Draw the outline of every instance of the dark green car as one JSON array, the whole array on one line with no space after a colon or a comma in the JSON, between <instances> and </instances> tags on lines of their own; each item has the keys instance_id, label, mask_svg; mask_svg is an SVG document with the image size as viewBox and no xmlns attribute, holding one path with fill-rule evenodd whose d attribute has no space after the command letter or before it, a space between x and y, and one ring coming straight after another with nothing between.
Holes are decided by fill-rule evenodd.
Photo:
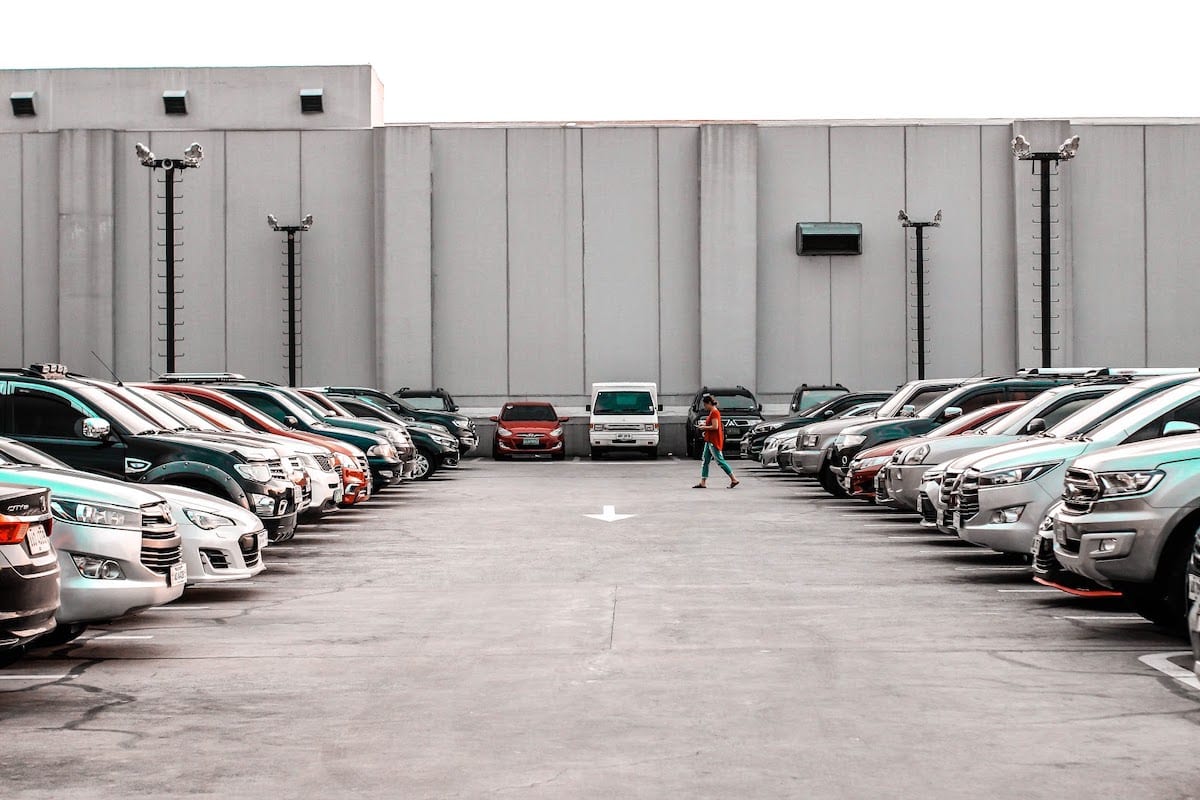
<instances>
[{"instance_id":1,"label":"dark green car","mask_svg":"<svg viewBox=\"0 0 1200 800\"><path fill-rule=\"evenodd\" d=\"M388 394L382 391L367 387L339 387L325 386L316 389L325 393L364 399L394 414L405 422L412 420L435 423L443 426L458 438L460 455L464 456L471 452L478 444L478 433L472 420L466 414L417 407L403 397Z\"/></svg>"}]
</instances>

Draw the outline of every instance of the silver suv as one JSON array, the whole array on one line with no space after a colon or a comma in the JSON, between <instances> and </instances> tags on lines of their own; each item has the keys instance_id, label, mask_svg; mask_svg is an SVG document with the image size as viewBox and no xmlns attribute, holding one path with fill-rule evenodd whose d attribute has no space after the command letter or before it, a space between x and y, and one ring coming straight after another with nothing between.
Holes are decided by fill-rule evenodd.
<instances>
[{"instance_id":1,"label":"silver suv","mask_svg":"<svg viewBox=\"0 0 1200 800\"><path fill-rule=\"evenodd\" d=\"M942 498L950 516L948 522L962 539L1002 552L1029 554L1037 538L1038 526L1051 505L1061 496L1065 471L1076 459L1087 454L1119 445L1163 437L1165 425L1173 421L1200 423L1200 379L1178 385L1180 376L1147 379L1111 394L1063 421L1044 437L990 449L947 464L941 486ZM1147 388L1160 390L1147 397Z\"/></svg>"},{"instance_id":2,"label":"silver suv","mask_svg":"<svg viewBox=\"0 0 1200 800\"><path fill-rule=\"evenodd\" d=\"M1066 569L1121 592L1144 617L1161 624L1182 628L1187 611L1187 570L1200 524L1200 435L1172 435L1200 431L1200 424L1174 419L1165 423L1162 438L1108 449L1079 458L1066 474L1062 505L1052 514L1056 557Z\"/></svg>"}]
</instances>

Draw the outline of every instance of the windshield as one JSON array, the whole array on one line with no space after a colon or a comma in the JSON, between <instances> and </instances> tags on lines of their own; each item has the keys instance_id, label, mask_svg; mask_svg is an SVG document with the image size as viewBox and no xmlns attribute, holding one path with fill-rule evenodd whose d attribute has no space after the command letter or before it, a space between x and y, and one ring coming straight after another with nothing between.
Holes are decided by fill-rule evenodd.
<instances>
[{"instance_id":1,"label":"windshield","mask_svg":"<svg viewBox=\"0 0 1200 800\"><path fill-rule=\"evenodd\" d=\"M801 392L798 405L795 410L798 412L804 412L810 409L815 409L817 406L822 405L847 393L846 389L806 389Z\"/></svg>"},{"instance_id":2,"label":"windshield","mask_svg":"<svg viewBox=\"0 0 1200 800\"><path fill-rule=\"evenodd\" d=\"M985 430L999 420L1003 420L1008 414L1000 413L999 417L993 417L997 412L994 405L976 410L950 420L944 423L925 435L929 437L941 437L958 434L966 431Z\"/></svg>"},{"instance_id":3,"label":"windshield","mask_svg":"<svg viewBox=\"0 0 1200 800\"><path fill-rule=\"evenodd\" d=\"M151 400L147 400L134 394L134 390L127 387L105 386L102 388L122 403L150 419L162 430L171 431L183 430L188 427L184 421L172 415L158 406Z\"/></svg>"},{"instance_id":4,"label":"windshield","mask_svg":"<svg viewBox=\"0 0 1200 800\"><path fill-rule=\"evenodd\" d=\"M326 417L331 416L333 412L320 406L314 401L300 393L286 390L277 390L274 394L281 403L294 415L299 419L309 425L322 423Z\"/></svg>"},{"instance_id":5,"label":"windshield","mask_svg":"<svg viewBox=\"0 0 1200 800\"><path fill-rule=\"evenodd\" d=\"M1024 433L1030 422L1039 418L1046 418L1049 426L1090 404L1098 398L1094 395L1065 401L1053 411L1051 417L1047 416L1046 410L1062 400L1063 396L1071 393L1051 390L1036 397L1014 412L999 419L978 432L989 435L1019 435Z\"/></svg>"},{"instance_id":6,"label":"windshield","mask_svg":"<svg viewBox=\"0 0 1200 800\"><path fill-rule=\"evenodd\" d=\"M859 417L869 415L878 411L882 404L879 402L866 403L855 405L845 409L841 412L833 415L832 419Z\"/></svg>"},{"instance_id":7,"label":"windshield","mask_svg":"<svg viewBox=\"0 0 1200 800\"><path fill-rule=\"evenodd\" d=\"M38 450L12 440L0 439L0 463L21 464L66 469L71 469L68 465Z\"/></svg>"},{"instance_id":8,"label":"windshield","mask_svg":"<svg viewBox=\"0 0 1200 800\"><path fill-rule=\"evenodd\" d=\"M201 431L214 432L220 432L221 428L186 407L177 399L156 391L137 388L127 389L141 399L177 419L189 428Z\"/></svg>"},{"instance_id":9,"label":"windshield","mask_svg":"<svg viewBox=\"0 0 1200 800\"><path fill-rule=\"evenodd\" d=\"M331 399L331 402L335 402L343 411L351 417L366 420L386 422L404 427L406 423L390 411L374 403L360 397Z\"/></svg>"},{"instance_id":10,"label":"windshield","mask_svg":"<svg viewBox=\"0 0 1200 800\"><path fill-rule=\"evenodd\" d=\"M79 397L87 402L112 422L119 425L135 435L154 433L163 427L117 399L102 389L88 383L72 383L71 388Z\"/></svg>"},{"instance_id":11,"label":"windshield","mask_svg":"<svg viewBox=\"0 0 1200 800\"><path fill-rule=\"evenodd\" d=\"M216 429L245 433L256 433L254 429L240 420L216 409L205 406L189 398L178 395L169 395L161 393L179 406L208 421L212 421Z\"/></svg>"},{"instance_id":12,"label":"windshield","mask_svg":"<svg viewBox=\"0 0 1200 800\"><path fill-rule=\"evenodd\" d=\"M1113 392L1063 420L1049 429L1047 435L1063 438L1067 436L1087 434L1114 415L1145 399L1156 395L1179 384L1165 384L1153 387L1140 386L1136 384Z\"/></svg>"},{"instance_id":13,"label":"windshield","mask_svg":"<svg viewBox=\"0 0 1200 800\"><path fill-rule=\"evenodd\" d=\"M556 410L551 405L516 405L510 404L505 406L500 416L501 420L508 421L531 422L558 422Z\"/></svg>"},{"instance_id":14,"label":"windshield","mask_svg":"<svg viewBox=\"0 0 1200 800\"><path fill-rule=\"evenodd\" d=\"M655 410L652 395L646 391L627 390L623 391L600 391L597 395L593 411L594 415L655 415Z\"/></svg>"},{"instance_id":15,"label":"windshield","mask_svg":"<svg viewBox=\"0 0 1200 800\"><path fill-rule=\"evenodd\" d=\"M753 412L757 410L757 403L754 397L739 394L714 394L718 407L721 411L738 412Z\"/></svg>"},{"instance_id":16,"label":"windshield","mask_svg":"<svg viewBox=\"0 0 1200 800\"><path fill-rule=\"evenodd\" d=\"M913 405L918 412L925 407L949 391L952 387L921 386L909 384L896 392L879 408L875 415L880 418L898 417L905 405Z\"/></svg>"},{"instance_id":17,"label":"windshield","mask_svg":"<svg viewBox=\"0 0 1200 800\"><path fill-rule=\"evenodd\" d=\"M402 398L411 407L422 410L441 411L446 410L444 402L442 398L438 396L410 396Z\"/></svg>"}]
</instances>

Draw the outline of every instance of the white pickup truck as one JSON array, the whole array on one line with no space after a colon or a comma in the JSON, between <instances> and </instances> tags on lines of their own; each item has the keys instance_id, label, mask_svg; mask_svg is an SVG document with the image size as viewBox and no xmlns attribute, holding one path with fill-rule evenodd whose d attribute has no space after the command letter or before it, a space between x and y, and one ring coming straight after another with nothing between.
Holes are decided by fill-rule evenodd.
<instances>
[{"instance_id":1,"label":"white pickup truck","mask_svg":"<svg viewBox=\"0 0 1200 800\"><path fill-rule=\"evenodd\" d=\"M592 384L591 403L586 407L590 415L589 434L591 458L596 459L605 453L625 450L642 452L652 458L657 458L659 439L659 412L663 408L658 402L657 384L650 382L611 382Z\"/></svg>"}]
</instances>

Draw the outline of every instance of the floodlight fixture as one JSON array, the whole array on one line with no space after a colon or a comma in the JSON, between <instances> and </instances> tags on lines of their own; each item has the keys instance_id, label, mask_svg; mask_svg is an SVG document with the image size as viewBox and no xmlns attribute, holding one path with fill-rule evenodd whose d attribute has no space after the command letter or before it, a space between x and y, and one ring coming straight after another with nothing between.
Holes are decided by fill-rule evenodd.
<instances>
[{"instance_id":1,"label":"floodlight fixture","mask_svg":"<svg viewBox=\"0 0 1200 800\"><path fill-rule=\"evenodd\" d=\"M267 224L273 229L278 230L279 226L277 217L272 214L267 214Z\"/></svg>"},{"instance_id":2,"label":"floodlight fixture","mask_svg":"<svg viewBox=\"0 0 1200 800\"><path fill-rule=\"evenodd\" d=\"M902 224L906 224L910 221L909 217L904 209L901 209L898 213L897 218Z\"/></svg>"},{"instance_id":3,"label":"floodlight fixture","mask_svg":"<svg viewBox=\"0 0 1200 800\"><path fill-rule=\"evenodd\" d=\"M323 88L315 88L313 89L301 89L299 93L300 97L301 113L323 113Z\"/></svg>"},{"instance_id":4,"label":"floodlight fixture","mask_svg":"<svg viewBox=\"0 0 1200 800\"><path fill-rule=\"evenodd\" d=\"M301 224L301 228L304 230L309 230L312 226L314 222L314 218L312 214L308 214L302 219Z\"/></svg>"},{"instance_id":5,"label":"floodlight fixture","mask_svg":"<svg viewBox=\"0 0 1200 800\"><path fill-rule=\"evenodd\" d=\"M183 152L183 160L185 164L192 167L197 166L203 157L203 148L199 143L194 142Z\"/></svg>"},{"instance_id":6,"label":"floodlight fixture","mask_svg":"<svg viewBox=\"0 0 1200 800\"><path fill-rule=\"evenodd\" d=\"M36 116L35 99L35 91L15 91L10 94L10 103L13 115L18 117L27 116Z\"/></svg>"},{"instance_id":7,"label":"floodlight fixture","mask_svg":"<svg viewBox=\"0 0 1200 800\"><path fill-rule=\"evenodd\" d=\"M154 153L143 143L139 142L135 144L135 153L141 164L149 167L154 165L155 159Z\"/></svg>"},{"instance_id":8,"label":"floodlight fixture","mask_svg":"<svg viewBox=\"0 0 1200 800\"><path fill-rule=\"evenodd\" d=\"M943 218L943 213L942 209L938 209L933 219L931 224L934 226L940 226Z\"/></svg>"},{"instance_id":9,"label":"floodlight fixture","mask_svg":"<svg viewBox=\"0 0 1200 800\"><path fill-rule=\"evenodd\" d=\"M1058 152L1061 159L1066 160L1070 160L1076 156L1080 145L1080 139L1079 135L1073 135L1064 141L1060 147Z\"/></svg>"},{"instance_id":10,"label":"floodlight fixture","mask_svg":"<svg viewBox=\"0 0 1200 800\"><path fill-rule=\"evenodd\" d=\"M1012 139L1011 146L1012 152L1015 157L1019 159L1027 158L1032 153L1032 149L1028 140L1022 135L1018 135Z\"/></svg>"}]
</instances>

